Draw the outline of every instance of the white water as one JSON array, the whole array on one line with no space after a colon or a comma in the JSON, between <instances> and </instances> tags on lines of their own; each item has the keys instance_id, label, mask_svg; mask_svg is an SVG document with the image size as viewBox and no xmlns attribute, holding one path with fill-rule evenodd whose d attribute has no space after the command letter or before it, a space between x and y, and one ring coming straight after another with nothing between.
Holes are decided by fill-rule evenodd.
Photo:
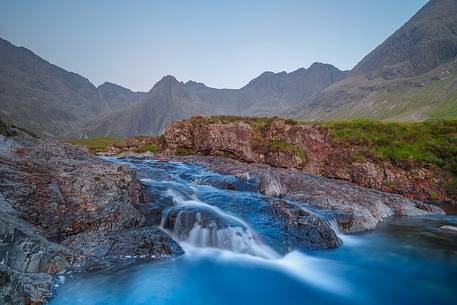
<instances>
[{"instance_id":1,"label":"white water","mask_svg":"<svg viewBox=\"0 0 457 305\"><path fill-rule=\"evenodd\" d=\"M335 218L333 218L327 221L328 224L338 237L339 238L343 241L343 244L348 245L354 245L358 243L359 241L359 239L357 237L344 234L345 233L342 233Z\"/></svg>"},{"instance_id":2,"label":"white water","mask_svg":"<svg viewBox=\"0 0 457 305\"><path fill-rule=\"evenodd\" d=\"M195 198L187 200L173 190L168 190L168 194L173 197L173 201L176 207L184 209L179 211L174 223L171 231L164 227L170 212L164 214L161 221L161 227L171 235L176 241L186 243L195 247L206 248L214 248L232 251L236 253L247 254L254 256L270 259L274 259L280 257L280 255L263 243L249 225L241 219L233 215L227 213L217 207L205 203ZM186 215L184 211L186 207L207 209L218 216L218 218L224 219L236 225L220 227L215 223L211 223L205 226L202 225L202 217L200 212L195 213L195 221L187 234L183 234L186 225L189 225L185 219Z\"/></svg>"},{"instance_id":3,"label":"white water","mask_svg":"<svg viewBox=\"0 0 457 305\"><path fill-rule=\"evenodd\" d=\"M203 226L201 223L202 217L200 213L196 213L194 223L188 234L182 234L183 230L185 213L181 209L176 217L171 231L164 228L169 213L164 214L161 221L161 227L176 240L185 251L187 257L191 259L198 259L207 257L227 261L235 261L239 263L258 264L278 270L305 282L341 295L350 295L350 290L341 280L330 275L321 267L328 267L329 262L324 259L311 257L297 251L292 251L284 256L280 255L270 247L262 242L258 236L245 221L235 216L227 213L216 207L201 201L194 197L190 200L185 200L179 193L169 189L168 194L173 197L174 205L179 208L198 207L208 209L219 216L239 225L235 226L219 227L215 224Z\"/></svg>"}]
</instances>

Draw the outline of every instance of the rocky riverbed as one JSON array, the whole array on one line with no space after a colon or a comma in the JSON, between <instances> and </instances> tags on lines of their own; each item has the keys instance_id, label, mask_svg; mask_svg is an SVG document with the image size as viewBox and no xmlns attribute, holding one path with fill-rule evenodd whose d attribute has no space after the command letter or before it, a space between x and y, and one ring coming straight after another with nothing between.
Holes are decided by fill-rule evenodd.
<instances>
[{"instance_id":1,"label":"rocky riverbed","mask_svg":"<svg viewBox=\"0 0 457 305\"><path fill-rule=\"evenodd\" d=\"M41 304L51 297L57 275L97 262L109 262L127 258L151 259L180 255L184 252L178 242L190 243L202 247L214 247L271 259L295 250L331 249L341 246L340 231L350 233L371 230L384 219L393 215L418 216L443 213L443 209L415 200L363 187L344 181L320 177L292 168L280 168L260 163L248 163L222 157L155 155L149 161L132 158L107 162L91 154L83 147L46 139L36 139L11 127L14 132L0 135L0 284L0 302L7 304ZM199 194L208 198L194 198L192 182L202 189ZM231 202L226 200L233 190L239 197ZM256 229L267 233L262 239L256 234ZM205 191L204 186L213 187L211 192ZM258 227L250 228L251 221Z\"/></svg>"},{"instance_id":2,"label":"rocky riverbed","mask_svg":"<svg viewBox=\"0 0 457 305\"><path fill-rule=\"evenodd\" d=\"M0 292L0 304L41 304L51 296L53 276L72 268L76 268L90 261L108 260L123 257L137 257L150 258L182 254L182 250L169 236L155 226L148 224L147 219L134 205L141 204L140 198L141 188L133 170L125 166L108 164L90 154L85 148L44 139L34 139L19 132L13 139L0 135L1 156L0 160L0 280L2 288Z\"/></svg>"}]
</instances>

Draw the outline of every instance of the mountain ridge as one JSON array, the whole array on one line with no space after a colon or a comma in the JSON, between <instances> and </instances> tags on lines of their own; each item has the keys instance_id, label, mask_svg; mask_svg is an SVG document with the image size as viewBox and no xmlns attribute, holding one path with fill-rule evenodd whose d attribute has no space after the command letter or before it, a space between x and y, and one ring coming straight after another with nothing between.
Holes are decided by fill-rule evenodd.
<instances>
[{"instance_id":1,"label":"mountain ridge","mask_svg":"<svg viewBox=\"0 0 457 305\"><path fill-rule=\"evenodd\" d=\"M265 71L239 89L217 89L193 80L183 82L170 75L164 76L147 92L135 92L108 81L96 88L90 81L76 73L67 71L46 61L28 49L15 46L0 38L0 100L1 110L22 126L40 134L57 137L114 136L124 137L139 134L158 134L171 122L197 114L212 115L279 116L310 120L363 118L387 120L421 120L429 118L457 118L457 2L453 0L431 0L408 21L365 57L351 71L342 71L332 65L315 62L307 68L300 68L291 72L277 72Z\"/></svg>"},{"instance_id":2,"label":"mountain ridge","mask_svg":"<svg viewBox=\"0 0 457 305\"><path fill-rule=\"evenodd\" d=\"M183 82L170 75L165 76L154 85L151 90L133 104L117 111L98 117L87 124L84 128L83 133L90 137L103 136L116 136L125 137L137 134L157 134L173 121L197 114L212 115L222 114L264 116L283 114L294 109L307 98L308 101L324 88L345 76L347 72L341 71L332 65L319 63L315 63L307 69L301 68L289 73L283 71L276 73L267 71L252 80L246 85L239 89L218 89L208 87L204 84L193 81Z\"/></svg>"}]
</instances>

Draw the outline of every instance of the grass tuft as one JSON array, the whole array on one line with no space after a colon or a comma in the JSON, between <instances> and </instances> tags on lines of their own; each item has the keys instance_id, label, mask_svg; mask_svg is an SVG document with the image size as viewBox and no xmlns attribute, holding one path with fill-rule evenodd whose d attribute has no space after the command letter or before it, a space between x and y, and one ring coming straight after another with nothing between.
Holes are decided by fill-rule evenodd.
<instances>
[{"instance_id":1,"label":"grass tuft","mask_svg":"<svg viewBox=\"0 0 457 305\"><path fill-rule=\"evenodd\" d=\"M65 141L68 143L78 145L83 145L87 147L91 152L95 153L100 152L104 152L109 145L120 145L120 146L124 145L124 140L116 138L110 137L99 137L101 138L96 138L84 140L83 139L71 140Z\"/></svg>"}]
</instances>

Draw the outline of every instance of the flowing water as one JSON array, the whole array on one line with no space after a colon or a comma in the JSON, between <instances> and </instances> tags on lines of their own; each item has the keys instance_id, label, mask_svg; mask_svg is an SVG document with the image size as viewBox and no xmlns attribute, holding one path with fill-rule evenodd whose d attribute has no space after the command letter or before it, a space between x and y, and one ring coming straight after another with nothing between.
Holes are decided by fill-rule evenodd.
<instances>
[{"instance_id":1,"label":"flowing water","mask_svg":"<svg viewBox=\"0 0 457 305\"><path fill-rule=\"evenodd\" d=\"M162 162L150 160L120 160L110 158L109 162L124 162L136 168L144 185L148 186L157 203L164 208L161 224L162 229L171 235L185 250L184 256L157 260L141 261L126 258L114 264L93 265L77 272L61 276L52 304L174 304L178 305L233 304L423 304L431 305L457 304L457 237L439 231L442 225L457 225L457 216L435 216L415 218L394 218L379 226L375 232L349 236L340 234L336 223L331 218L327 219L331 227L338 232L344 244L336 250L306 251L290 250L282 242L286 233L280 219L272 214L267 198L255 192L258 182L255 177L238 178L234 176L216 174L195 165L176 162Z\"/></svg>"}]
</instances>

